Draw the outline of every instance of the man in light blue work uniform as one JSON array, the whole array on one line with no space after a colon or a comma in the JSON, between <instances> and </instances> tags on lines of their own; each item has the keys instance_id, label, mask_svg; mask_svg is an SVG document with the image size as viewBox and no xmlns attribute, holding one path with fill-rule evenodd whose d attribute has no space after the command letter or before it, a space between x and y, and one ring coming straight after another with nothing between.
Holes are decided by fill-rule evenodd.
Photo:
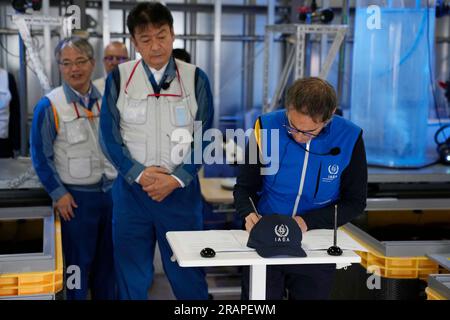
<instances>
[{"instance_id":1,"label":"man in light blue work uniform","mask_svg":"<svg viewBox=\"0 0 450 320\"><path fill-rule=\"evenodd\" d=\"M105 88L104 107L101 112L100 138L104 152L118 170L119 175L113 186L114 209L113 216L113 239L116 271L120 298L145 300L152 282L154 270L153 262L156 239L159 244L163 265L175 295L179 299L207 299L208 295L204 271L199 268L180 268L176 262L171 261L172 251L166 239L166 231L202 230L202 201L197 173L201 165L193 162L193 147L194 121L200 121L203 131L211 127L213 118L212 97L208 79L204 72L195 66L173 58L172 53L174 39L173 18L169 10L161 4L156 2L137 4L129 14L127 22L132 42L143 59L123 63L108 76Z\"/></svg>"},{"instance_id":2,"label":"man in light blue work uniform","mask_svg":"<svg viewBox=\"0 0 450 320\"><path fill-rule=\"evenodd\" d=\"M72 286L67 286L67 299L86 299L90 287L92 299L115 299L115 287L112 248L112 203L110 186L118 173L103 155L98 140L98 126L102 97L99 91L91 82L91 77L95 64L92 47L87 40L77 37L61 40L55 50L55 54L63 80L63 85L50 92L39 101L35 108L31 134L31 155L34 168L44 187L54 202L55 211L62 217L62 237L64 256L66 267L72 266L80 272L80 287L75 280Z\"/></svg>"}]
</instances>

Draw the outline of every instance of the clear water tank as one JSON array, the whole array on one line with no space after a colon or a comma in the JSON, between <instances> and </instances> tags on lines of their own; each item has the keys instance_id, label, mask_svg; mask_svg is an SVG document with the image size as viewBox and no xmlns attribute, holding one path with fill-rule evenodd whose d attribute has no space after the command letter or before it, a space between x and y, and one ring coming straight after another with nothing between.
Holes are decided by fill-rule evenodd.
<instances>
[{"instance_id":1,"label":"clear water tank","mask_svg":"<svg viewBox=\"0 0 450 320\"><path fill-rule=\"evenodd\" d=\"M429 107L434 103L431 88L431 69L433 65L434 53L435 8L433 0L425 1L395 0L386 2L377 0L357 0L354 41L351 108L351 120L363 128L367 154L369 164L397 167L413 167L427 164L427 124ZM378 6L379 10L375 7L368 8L372 5ZM377 12L381 18L377 21Z\"/></svg>"}]
</instances>

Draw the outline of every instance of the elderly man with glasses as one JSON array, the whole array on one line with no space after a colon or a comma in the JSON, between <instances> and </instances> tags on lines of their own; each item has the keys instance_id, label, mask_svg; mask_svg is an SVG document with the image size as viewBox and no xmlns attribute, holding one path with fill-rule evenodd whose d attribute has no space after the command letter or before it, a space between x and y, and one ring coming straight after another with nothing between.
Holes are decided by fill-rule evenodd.
<instances>
[{"instance_id":1,"label":"elderly man with glasses","mask_svg":"<svg viewBox=\"0 0 450 320\"><path fill-rule=\"evenodd\" d=\"M120 64L129 61L129 57L127 48L125 44L121 42L117 41L113 41L106 46L104 50L103 62L105 73L106 71L106 76L112 72ZM102 77L93 81L94 85L98 88L102 95L104 91L106 78Z\"/></svg>"},{"instance_id":2,"label":"elderly man with glasses","mask_svg":"<svg viewBox=\"0 0 450 320\"><path fill-rule=\"evenodd\" d=\"M99 146L98 137L99 115L102 102L102 95L92 83L91 78L95 64L92 47L87 40L77 37L61 40L54 51L63 81L62 86L56 88L41 99L35 108L31 132L31 155L34 168L41 182L53 201L55 211L62 219L62 236L64 256L66 267L73 266L79 271L80 280L67 285L67 299L86 299L90 288L92 299L115 299L115 287L112 248L112 201L110 187L117 173L113 167L104 156Z\"/></svg>"},{"instance_id":3,"label":"elderly man with glasses","mask_svg":"<svg viewBox=\"0 0 450 320\"><path fill-rule=\"evenodd\" d=\"M361 129L349 121L335 114L337 102L335 91L329 83L319 78L308 78L296 81L287 92L285 109L262 115L256 122L254 136L250 139L246 154L246 162L240 166L237 181L234 191L235 205L238 212L245 220L245 228L249 233L263 215L274 214L291 215L303 232L314 229L334 229L334 209L337 205L338 215L337 222L339 226L350 221L363 212L366 204L367 182L367 165ZM284 266L268 266L266 299L282 299L288 290L290 299L328 299L332 287L335 270L335 265L288 265ZM269 151L274 152L278 152L278 157L270 157L277 160L277 171L264 174L263 168L271 165L270 160L265 158ZM243 298L248 300L248 268L243 273ZM256 213L249 198L258 204ZM270 135L272 130L278 131L279 135Z\"/></svg>"}]
</instances>

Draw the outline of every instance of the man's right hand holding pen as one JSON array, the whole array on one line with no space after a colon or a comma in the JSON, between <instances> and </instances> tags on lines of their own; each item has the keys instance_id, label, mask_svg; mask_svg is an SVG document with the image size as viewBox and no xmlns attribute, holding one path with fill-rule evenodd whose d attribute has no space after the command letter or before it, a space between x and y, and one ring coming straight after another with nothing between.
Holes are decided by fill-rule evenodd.
<instances>
[{"instance_id":1,"label":"man's right hand holding pen","mask_svg":"<svg viewBox=\"0 0 450 320\"><path fill-rule=\"evenodd\" d=\"M247 232L250 232L251 230L261 218L261 216L258 212L254 203L251 197L249 197L249 200L254 210L254 212L252 212L248 215L245 218L245 227ZM308 230L308 228L304 220L299 216L295 216L294 219L297 223L303 234L304 233Z\"/></svg>"},{"instance_id":2,"label":"man's right hand holding pen","mask_svg":"<svg viewBox=\"0 0 450 320\"><path fill-rule=\"evenodd\" d=\"M251 204L254 211L245 217L245 222L246 220L245 227L247 232L250 232L253 227L254 227L261 217L261 216L258 212L254 203L251 197L249 197L249 200Z\"/></svg>"},{"instance_id":3,"label":"man's right hand holding pen","mask_svg":"<svg viewBox=\"0 0 450 320\"><path fill-rule=\"evenodd\" d=\"M245 217L245 227L247 232L250 232L253 227L254 227L261 217L260 215L254 212L251 213Z\"/></svg>"}]
</instances>

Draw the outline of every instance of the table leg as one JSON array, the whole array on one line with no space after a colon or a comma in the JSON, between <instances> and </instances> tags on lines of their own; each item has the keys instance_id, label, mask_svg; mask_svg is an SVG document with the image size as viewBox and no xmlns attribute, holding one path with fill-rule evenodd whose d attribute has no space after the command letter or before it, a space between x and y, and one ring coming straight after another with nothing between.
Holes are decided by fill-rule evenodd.
<instances>
[{"instance_id":1,"label":"table leg","mask_svg":"<svg viewBox=\"0 0 450 320\"><path fill-rule=\"evenodd\" d=\"M249 295L249 300L265 300L266 296L266 265L251 265L250 268L250 272Z\"/></svg>"}]
</instances>

